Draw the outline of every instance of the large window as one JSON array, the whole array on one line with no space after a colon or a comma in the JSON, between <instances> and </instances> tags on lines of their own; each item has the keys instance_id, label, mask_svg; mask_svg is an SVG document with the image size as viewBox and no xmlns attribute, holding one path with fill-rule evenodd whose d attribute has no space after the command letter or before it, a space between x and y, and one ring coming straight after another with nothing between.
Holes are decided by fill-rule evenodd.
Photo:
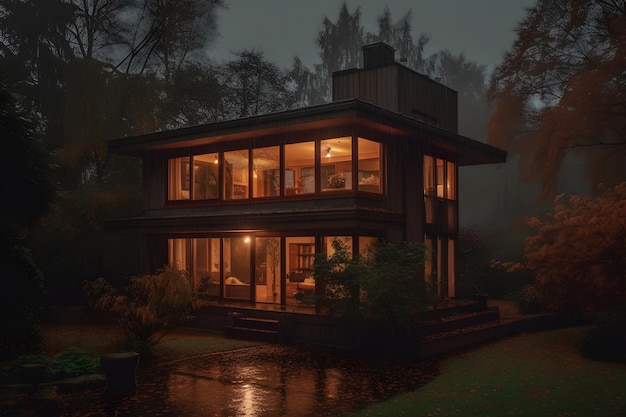
<instances>
[{"instance_id":1,"label":"large window","mask_svg":"<svg viewBox=\"0 0 626 417\"><path fill-rule=\"evenodd\" d=\"M382 184L381 170L380 143L366 139L360 138L358 140L358 190L363 191L377 193L382 193L381 183Z\"/></svg>"},{"instance_id":2,"label":"large window","mask_svg":"<svg viewBox=\"0 0 626 417\"><path fill-rule=\"evenodd\" d=\"M319 193L332 193L357 191L378 194L383 193L383 182L382 146L379 142L362 138L354 139L348 136L282 145L206 153L168 159L167 195L169 201L186 200L233 200L255 198L276 198ZM320 152L316 156L316 148Z\"/></svg>"},{"instance_id":3,"label":"large window","mask_svg":"<svg viewBox=\"0 0 626 417\"><path fill-rule=\"evenodd\" d=\"M251 240L250 236L239 236L241 237L223 238L223 257L224 279L224 298L249 300L251 296L251 262L250 264L251 256L250 250L251 244Z\"/></svg>"},{"instance_id":4,"label":"large window","mask_svg":"<svg viewBox=\"0 0 626 417\"><path fill-rule=\"evenodd\" d=\"M315 141L298 143L285 145L285 168L284 172L285 182L285 195L306 194L315 192Z\"/></svg>"},{"instance_id":5,"label":"large window","mask_svg":"<svg viewBox=\"0 0 626 417\"><path fill-rule=\"evenodd\" d=\"M256 302L280 303L281 299L281 241L280 237L257 237L255 240L255 270Z\"/></svg>"},{"instance_id":6,"label":"large window","mask_svg":"<svg viewBox=\"0 0 626 417\"><path fill-rule=\"evenodd\" d=\"M168 160L168 200L184 200L190 198L190 174L189 165L190 157L181 157L179 158L172 158Z\"/></svg>"},{"instance_id":7,"label":"large window","mask_svg":"<svg viewBox=\"0 0 626 417\"><path fill-rule=\"evenodd\" d=\"M218 154L203 154L193 156L193 164L194 168L193 173L193 188L192 192L194 200L213 199L217 199L219 196L218 177L218 169L219 165L214 164Z\"/></svg>"},{"instance_id":8,"label":"large window","mask_svg":"<svg viewBox=\"0 0 626 417\"><path fill-rule=\"evenodd\" d=\"M304 302L315 294L315 280L313 276L313 271L315 251L315 238L312 236L303 236L299 237L290 237L286 238L287 253L286 264L287 279L286 282L286 304L298 304Z\"/></svg>"},{"instance_id":9,"label":"large window","mask_svg":"<svg viewBox=\"0 0 626 417\"><path fill-rule=\"evenodd\" d=\"M280 146L271 147L257 148L253 149L253 198L264 197L278 196L280 192Z\"/></svg>"},{"instance_id":10,"label":"large window","mask_svg":"<svg viewBox=\"0 0 626 417\"><path fill-rule=\"evenodd\" d=\"M321 170L320 179L320 187L321 191L352 190L352 141L351 137L337 138L322 140L320 151Z\"/></svg>"},{"instance_id":11,"label":"large window","mask_svg":"<svg viewBox=\"0 0 626 417\"><path fill-rule=\"evenodd\" d=\"M237 199L244 199L249 198L249 152L247 148L243 150L230 151L224 153L224 197L226 200Z\"/></svg>"}]
</instances>

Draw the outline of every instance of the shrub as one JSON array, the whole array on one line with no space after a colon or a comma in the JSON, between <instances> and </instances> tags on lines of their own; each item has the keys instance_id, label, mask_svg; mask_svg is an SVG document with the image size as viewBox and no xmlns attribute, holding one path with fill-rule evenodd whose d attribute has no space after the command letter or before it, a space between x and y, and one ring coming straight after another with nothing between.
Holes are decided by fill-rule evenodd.
<instances>
[{"instance_id":1,"label":"shrub","mask_svg":"<svg viewBox=\"0 0 626 417\"><path fill-rule=\"evenodd\" d=\"M92 281L83 281L83 290L90 306L119 314L119 323L125 335L126 347L146 356L150 356L153 348L170 330L192 318L196 300L194 295L189 276L186 271L180 270L169 264L154 275L134 276L130 278L128 286L121 292L117 291L109 282L102 278Z\"/></svg>"},{"instance_id":2,"label":"shrub","mask_svg":"<svg viewBox=\"0 0 626 417\"><path fill-rule=\"evenodd\" d=\"M588 358L606 361L626 363L626 303L616 307L600 318L596 324L587 331L581 345L581 353Z\"/></svg>"},{"instance_id":3,"label":"shrub","mask_svg":"<svg viewBox=\"0 0 626 417\"><path fill-rule=\"evenodd\" d=\"M0 384L7 384L22 382L22 366L29 364L40 364L46 366L46 380L58 380L102 372L101 371L99 359L99 355L94 352L84 350L76 348L71 348L51 358L45 356L40 354L34 355L21 355L0 371Z\"/></svg>"},{"instance_id":4,"label":"shrub","mask_svg":"<svg viewBox=\"0 0 626 417\"><path fill-rule=\"evenodd\" d=\"M0 293L0 357L14 357L21 353L38 351L42 344L43 340L38 327L43 303L43 277L34 260L29 249L25 246L23 238L13 236L0 239L0 257L3 267L3 289Z\"/></svg>"},{"instance_id":5,"label":"shrub","mask_svg":"<svg viewBox=\"0 0 626 417\"><path fill-rule=\"evenodd\" d=\"M323 252L315 256L314 271L315 278L324 282L326 303L333 314L351 321L360 320L384 324L403 325L417 322L421 313L434 301L423 277L424 244L408 243L399 244L388 242L380 242L371 246L363 253L356 257L352 256L350 249L345 243L335 239L332 243L334 253L330 256Z\"/></svg>"}]
</instances>

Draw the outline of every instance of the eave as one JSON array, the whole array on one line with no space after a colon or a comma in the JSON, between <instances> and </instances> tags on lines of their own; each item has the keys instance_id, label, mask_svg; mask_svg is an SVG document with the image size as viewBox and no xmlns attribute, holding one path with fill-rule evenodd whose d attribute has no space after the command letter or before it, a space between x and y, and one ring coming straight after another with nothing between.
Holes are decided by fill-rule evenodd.
<instances>
[{"instance_id":1,"label":"eave","mask_svg":"<svg viewBox=\"0 0 626 417\"><path fill-rule=\"evenodd\" d=\"M502 150L486 144L388 110L379 106L356 99L351 99L293 110L213 123L110 140L108 144L110 152L134 156L142 156L149 152L214 144L265 136L291 134L350 125L365 126L373 130L408 138L426 139L431 147L439 148L456 156L459 166L506 162L506 152Z\"/></svg>"}]
</instances>

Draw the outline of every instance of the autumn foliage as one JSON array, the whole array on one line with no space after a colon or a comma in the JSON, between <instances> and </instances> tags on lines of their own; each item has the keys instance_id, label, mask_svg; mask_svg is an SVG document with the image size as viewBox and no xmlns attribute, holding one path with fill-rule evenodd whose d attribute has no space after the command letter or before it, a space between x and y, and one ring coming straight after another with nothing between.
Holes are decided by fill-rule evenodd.
<instances>
[{"instance_id":1,"label":"autumn foliage","mask_svg":"<svg viewBox=\"0 0 626 417\"><path fill-rule=\"evenodd\" d=\"M509 271L528 269L536 275L536 282L532 290L544 308L550 311L562 311L586 313L600 313L617 304L623 303L626 298L626 182L613 188L607 189L598 197L569 196L561 195L556 198L553 210L542 218L533 217L528 220L529 226L538 231L526 240L524 262L508 264Z\"/></svg>"},{"instance_id":2,"label":"autumn foliage","mask_svg":"<svg viewBox=\"0 0 626 417\"><path fill-rule=\"evenodd\" d=\"M488 137L489 143L520 155L522 178L531 181L540 180L542 184L541 197L553 197L557 191L557 181L566 159L572 153L586 158L589 162L587 174L590 188L595 192L601 182L613 187L626 179L626 138L624 134L626 126L626 5L623 1L581 0L538 0L517 29L517 39L501 64L494 70L490 81L489 98L496 107L490 122Z\"/></svg>"}]
</instances>

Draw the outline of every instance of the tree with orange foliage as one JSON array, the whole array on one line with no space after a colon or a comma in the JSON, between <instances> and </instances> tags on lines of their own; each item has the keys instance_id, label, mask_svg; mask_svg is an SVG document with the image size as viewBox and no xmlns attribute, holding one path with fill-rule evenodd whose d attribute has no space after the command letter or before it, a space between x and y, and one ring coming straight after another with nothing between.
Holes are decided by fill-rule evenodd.
<instances>
[{"instance_id":1,"label":"tree with orange foliage","mask_svg":"<svg viewBox=\"0 0 626 417\"><path fill-rule=\"evenodd\" d=\"M524 262L505 265L509 270L528 269L536 275L536 282L532 289L542 306L548 311L562 311L586 313L600 313L626 300L626 181L613 188L606 189L597 197L567 196L561 195L556 198L553 210L542 218L535 217L528 219L528 225L537 230L536 234L526 240Z\"/></svg>"},{"instance_id":2,"label":"tree with orange foliage","mask_svg":"<svg viewBox=\"0 0 626 417\"><path fill-rule=\"evenodd\" d=\"M491 144L519 154L523 179L542 182L541 197L546 198L557 194L557 180L566 157L573 152L588 156L588 174L590 190L597 191L600 183L613 187L626 179L626 3L622 0L538 0L535 6L529 9L526 16L517 29L517 38L512 48L491 75L489 97L496 107L489 124L488 140Z\"/></svg>"}]
</instances>

